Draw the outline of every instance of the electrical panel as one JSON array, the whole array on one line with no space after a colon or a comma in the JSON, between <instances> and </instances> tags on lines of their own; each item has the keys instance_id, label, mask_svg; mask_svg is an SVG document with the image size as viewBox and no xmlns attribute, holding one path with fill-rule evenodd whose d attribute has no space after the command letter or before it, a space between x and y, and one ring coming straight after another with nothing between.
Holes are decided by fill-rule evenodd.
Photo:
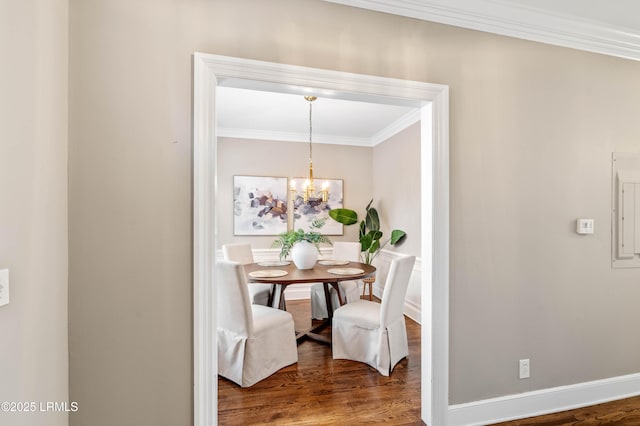
<instances>
[{"instance_id":1,"label":"electrical panel","mask_svg":"<svg viewBox=\"0 0 640 426\"><path fill-rule=\"evenodd\" d=\"M640 267L640 154L614 153L612 161L612 263L613 268L621 268Z\"/></svg>"}]
</instances>

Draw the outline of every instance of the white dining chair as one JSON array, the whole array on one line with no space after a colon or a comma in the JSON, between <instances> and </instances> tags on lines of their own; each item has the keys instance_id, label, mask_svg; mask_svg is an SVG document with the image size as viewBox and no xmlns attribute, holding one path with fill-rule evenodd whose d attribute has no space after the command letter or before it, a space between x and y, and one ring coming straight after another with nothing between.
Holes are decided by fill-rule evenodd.
<instances>
[{"instance_id":1,"label":"white dining chair","mask_svg":"<svg viewBox=\"0 0 640 426\"><path fill-rule=\"evenodd\" d=\"M247 243L234 243L232 244L226 244L222 246L223 256L224 260L239 262L244 265L254 263L254 260L251 245ZM251 303L268 306L273 292L273 286L269 284L248 284Z\"/></svg>"},{"instance_id":2,"label":"white dining chair","mask_svg":"<svg viewBox=\"0 0 640 426\"><path fill-rule=\"evenodd\" d=\"M358 242L335 242L333 245L333 254L332 258L335 260L346 260L356 262L360 261L361 244ZM311 302L312 318L317 319L323 319L328 317L325 294L322 283L316 283L311 286ZM344 300L349 303L360 300L360 295L357 281L344 281L339 283L340 293ZM340 305L338 295L334 288L330 286L330 294L332 302L332 306L335 311Z\"/></svg>"},{"instance_id":3,"label":"white dining chair","mask_svg":"<svg viewBox=\"0 0 640 426\"><path fill-rule=\"evenodd\" d=\"M249 387L271 375L286 366L296 363L298 359L293 317L288 312L265 306L252 304L248 293L246 277L243 265L239 262L221 261L216 264L217 308L217 334L218 374L244 387Z\"/></svg>"},{"instance_id":4,"label":"white dining chair","mask_svg":"<svg viewBox=\"0 0 640 426\"><path fill-rule=\"evenodd\" d=\"M365 363L378 370L381 375L388 376L399 361L408 355L408 345L405 321L403 313L404 301L416 256L406 256L401 258L394 259L391 263L387 280L383 292L381 304L366 300L361 300L347 304L337 309L334 313L332 327L332 354L334 359L347 359Z\"/></svg>"}]
</instances>

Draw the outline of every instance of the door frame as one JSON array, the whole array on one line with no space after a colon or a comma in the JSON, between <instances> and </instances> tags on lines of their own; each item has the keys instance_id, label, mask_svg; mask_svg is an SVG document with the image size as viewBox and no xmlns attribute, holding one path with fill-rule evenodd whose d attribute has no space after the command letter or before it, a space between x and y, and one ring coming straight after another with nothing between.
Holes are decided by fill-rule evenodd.
<instances>
[{"instance_id":1,"label":"door frame","mask_svg":"<svg viewBox=\"0 0 640 426\"><path fill-rule=\"evenodd\" d=\"M194 425L209 426L217 423L217 355L215 297L216 213L217 179L216 175L217 147L216 120L216 87L221 84L233 85L236 80L251 81L259 88L262 84L270 86L277 85L291 93L312 93L320 95L348 97L393 100L421 106L421 243L423 271L432 271L421 275L421 417L426 424L439 426L447 424L449 375L449 88L445 85L364 75L200 53L194 53L193 111L193 254Z\"/></svg>"}]
</instances>

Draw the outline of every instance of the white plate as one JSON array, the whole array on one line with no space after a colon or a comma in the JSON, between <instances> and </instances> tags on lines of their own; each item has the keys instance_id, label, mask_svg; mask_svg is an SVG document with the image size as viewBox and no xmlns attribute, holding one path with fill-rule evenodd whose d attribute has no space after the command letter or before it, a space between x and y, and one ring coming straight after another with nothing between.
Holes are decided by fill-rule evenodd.
<instances>
[{"instance_id":1,"label":"white plate","mask_svg":"<svg viewBox=\"0 0 640 426\"><path fill-rule=\"evenodd\" d=\"M268 278L279 277L287 275L288 273L287 271L279 270L257 270L259 271L254 271L249 273L248 275L253 278Z\"/></svg>"},{"instance_id":2,"label":"white plate","mask_svg":"<svg viewBox=\"0 0 640 426\"><path fill-rule=\"evenodd\" d=\"M277 266L286 266L290 264L290 262L288 261L262 261L256 263L260 266L270 267Z\"/></svg>"},{"instance_id":3,"label":"white plate","mask_svg":"<svg viewBox=\"0 0 640 426\"><path fill-rule=\"evenodd\" d=\"M364 270L363 270L359 268L333 268L326 270L330 273L338 275L354 275L364 273Z\"/></svg>"},{"instance_id":4,"label":"white plate","mask_svg":"<svg viewBox=\"0 0 640 426\"><path fill-rule=\"evenodd\" d=\"M350 263L350 261L346 260L336 260L328 259L326 260L322 260L318 262L318 263L322 265L331 266L346 265Z\"/></svg>"}]
</instances>

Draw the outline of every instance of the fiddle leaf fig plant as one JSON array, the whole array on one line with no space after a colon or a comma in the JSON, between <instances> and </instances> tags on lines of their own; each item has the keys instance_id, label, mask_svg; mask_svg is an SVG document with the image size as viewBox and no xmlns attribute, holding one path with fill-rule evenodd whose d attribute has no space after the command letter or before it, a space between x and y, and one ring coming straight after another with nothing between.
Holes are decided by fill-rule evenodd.
<instances>
[{"instance_id":1,"label":"fiddle leaf fig plant","mask_svg":"<svg viewBox=\"0 0 640 426\"><path fill-rule=\"evenodd\" d=\"M320 253L320 243L332 244L331 240L326 236L316 231L309 231L305 232L302 228L297 230L292 230L279 234L277 239L272 244L272 248L280 248L280 259L282 260L287 257L295 244L300 241L306 241L313 244ZM313 229L319 229L323 227L326 222L327 218L317 218L312 221L310 227Z\"/></svg>"},{"instance_id":2,"label":"fiddle leaf fig plant","mask_svg":"<svg viewBox=\"0 0 640 426\"><path fill-rule=\"evenodd\" d=\"M365 218L359 223L359 241L361 245L361 252L364 263L371 264L374 259L387 244L394 246L404 243L407 233L398 229L391 230L391 237L383 241L383 233L380 229L380 222L379 215L376 209L372 207L373 198L365 208ZM358 217L356 212L352 210L342 208L329 210L329 216L336 221L345 225L351 225L358 222Z\"/></svg>"}]
</instances>

